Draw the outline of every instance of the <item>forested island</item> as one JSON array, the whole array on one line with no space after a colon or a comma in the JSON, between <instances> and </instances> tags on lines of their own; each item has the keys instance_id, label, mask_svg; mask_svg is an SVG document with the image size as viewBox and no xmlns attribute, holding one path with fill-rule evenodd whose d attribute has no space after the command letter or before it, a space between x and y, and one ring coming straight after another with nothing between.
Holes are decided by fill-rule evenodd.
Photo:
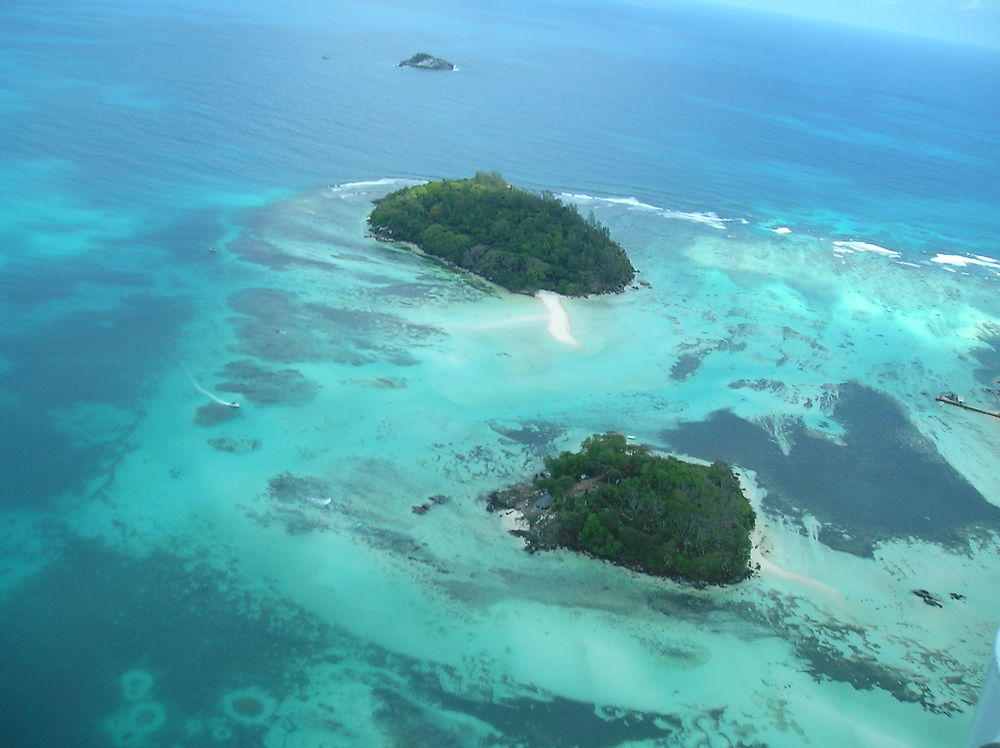
<instances>
[{"instance_id":1,"label":"forested island","mask_svg":"<svg viewBox=\"0 0 1000 748\"><path fill-rule=\"evenodd\" d=\"M593 435L584 441L579 452L545 458L545 471L528 482L490 493L488 510L514 509L522 513L527 529L514 532L523 536L530 551L563 547L580 551L647 574L672 577L698 583L733 583L747 577L755 514L730 466L720 460L709 466L653 455L647 447L628 443L624 435L610 433Z\"/></svg>"},{"instance_id":2,"label":"forested island","mask_svg":"<svg viewBox=\"0 0 1000 748\"><path fill-rule=\"evenodd\" d=\"M622 292L636 274L623 248L610 238L609 231L591 216L585 220L573 206L565 204L547 192L539 195L511 187L499 174L478 172L473 179L443 180L400 189L379 200L367 220L373 236L382 241L411 243L428 253L515 292L532 294L543 289L569 296Z\"/></svg>"}]
</instances>

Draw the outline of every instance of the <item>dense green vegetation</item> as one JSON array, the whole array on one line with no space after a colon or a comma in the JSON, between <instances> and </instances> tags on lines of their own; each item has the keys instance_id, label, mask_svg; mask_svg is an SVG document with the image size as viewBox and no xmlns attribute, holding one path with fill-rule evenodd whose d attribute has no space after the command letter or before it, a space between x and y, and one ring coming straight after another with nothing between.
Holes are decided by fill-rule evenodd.
<instances>
[{"instance_id":1,"label":"dense green vegetation","mask_svg":"<svg viewBox=\"0 0 1000 748\"><path fill-rule=\"evenodd\" d=\"M399 240L417 244L424 251L516 292L531 293L544 289L567 295L619 292L632 280L635 272L624 251L593 217L584 220L573 206L566 205L550 194L538 195L510 187L498 173L477 173L473 179L438 181L398 190L380 200L368 218L373 235L384 240Z\"/></svg>"},{"instance_id":2,"label":"dense green vegetation","mask_svg":"<svg viewBox=\"0 0 1000 748\"><path fill-rule=\"evenodd\" d=\"M545 459L546 474L535 479L534 486L555 498L550 509L532 529L546 546L562 546L586 552L647 573L713 583L738 581L747 573L755 514L730 467L720 460L709 467L652 455L646 447L628 444L621 434L608 433L587 438L578 453L563 452L559 457Z\"/></svg>"}]
</instances>

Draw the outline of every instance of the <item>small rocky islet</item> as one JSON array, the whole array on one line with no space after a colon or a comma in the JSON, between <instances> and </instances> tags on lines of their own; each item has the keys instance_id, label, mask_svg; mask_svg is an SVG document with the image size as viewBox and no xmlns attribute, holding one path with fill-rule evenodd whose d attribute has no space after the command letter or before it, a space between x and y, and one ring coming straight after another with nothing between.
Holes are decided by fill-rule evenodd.
<instances>
[{"instance_id":1,"label":"small rocky islet","mask_svg":"<svg viewBox=\"0 0 1000 748\"><path fill-rule=\"evenodd\" d=\"M398 63L398 67L411 67L420 69L435 70L443 70L450 71L455 70L454 64L442 58L436 57L420 51L409 58Z\"/></svg>"}]
</instances>

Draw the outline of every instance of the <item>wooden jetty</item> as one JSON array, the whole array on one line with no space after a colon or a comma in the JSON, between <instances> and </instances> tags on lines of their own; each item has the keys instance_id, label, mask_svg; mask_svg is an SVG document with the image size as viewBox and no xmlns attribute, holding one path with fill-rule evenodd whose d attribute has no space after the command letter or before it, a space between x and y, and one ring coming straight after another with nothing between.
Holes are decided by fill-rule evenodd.
<instances>
[{"instance_id":1,"label":"wooden jetty","mask_svg":"<svg viewBox=\"0 0 1000 748\"><path fill-rule=\"evenodd\" d=\"M949 393L935 396L936 401L957 407L997 418L1000 418L1000 411L991 411L967 404L956 396Z\"/></svg>"}]
</instances>

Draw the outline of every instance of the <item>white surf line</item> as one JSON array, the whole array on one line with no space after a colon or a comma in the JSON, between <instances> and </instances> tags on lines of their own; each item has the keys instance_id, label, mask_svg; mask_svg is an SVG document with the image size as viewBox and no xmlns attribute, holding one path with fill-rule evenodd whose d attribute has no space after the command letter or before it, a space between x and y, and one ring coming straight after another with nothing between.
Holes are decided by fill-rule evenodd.
<instances>
[{"instance_id":1,"label":"white surf line","mask_svg":"<svg viewBox=\"0 0 1000 748\"><path fill-rule=\"evenodd\" d=\"M549 335L556 341L570 346L577 347L581 345L572 334L568 316L560 301L560 296L554 292L541 290L536 293L536 297L543 303L549 313L547 328Z\"/></svg>"},{"instance_id":2,"label":"white surf line","mask_svg":"<svg viewBox=\"0 0 1000 748\"><path fill-rule=\"evenodd\" d=\"M625 198L607 197L600 197L579 193L568 193L564 192L559 195L567 199L579 202L588 201L594 201L651 211L669 219L683 220L703 224L721 230L725 229L729 223L736 219L722 218L713 211L684 211L664 208L642 202L633 196ZM741 219L742 224L747 222Z\"/></svg>"},{"instance_id":3,"label":"white surf line","mask_svg":"<svg viewBox=\"0 0 1000 748\"><path fill-rule=\"evenodd\" d=\"M236 408L240 407L240 403L233 401L227 401L220 398L200 386L189 373L188 378L191 383L198 392L208 397L218 403L226 406Z\"/></svg>"},{"instance_id":4,"label":"white surf line","mask_svg":"<svg viewBox=\"0 0 1000 748\"><path fill-rule=\"evenodd\" d=\"M870 252L896 258L900 257L901 253L869 242L859 241L834 241L833 244L836 248L833 252L837 253Z\"/></svg>"},{"instance_id":5,"label":"white surf line","mask_svg":"<svg viewBox=\"0 0 1000 748\"><path fill-rule=\"evenodd\" d=\"M934 263L964 267L971 265L982 266L996 270L1000 270L1000 262L992 258L979 255L970 256L949 254L938 254L929 261Z\"/></svg>"}]
</instances>

